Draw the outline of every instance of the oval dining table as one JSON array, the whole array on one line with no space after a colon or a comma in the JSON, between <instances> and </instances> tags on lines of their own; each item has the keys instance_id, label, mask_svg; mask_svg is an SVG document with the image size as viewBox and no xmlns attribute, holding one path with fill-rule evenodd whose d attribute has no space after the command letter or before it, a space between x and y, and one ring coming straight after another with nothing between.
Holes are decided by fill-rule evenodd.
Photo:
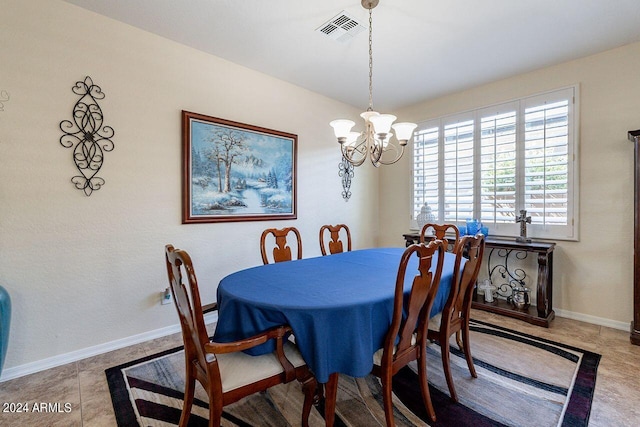
<instances>
[{"instance_id":1,"label":"oval dining table","mask_svg":"<svg viewBox=\"0 0 640 427\"><path fill-rule=\"evenodd\" d=\"M373 248L259 266L239 271L222 278L217 289L218 320L213 340L217 342L226 342L251 336L274 326L285 324L291 325L297 346L318 382L325 384L325 421L327 426L333 426L339 373L355 377L363 377L369 374L373 366L373 354L382 346L392 318L395 286L399 263L405 248ZM445 253L443 269L438 291L431 312L432 316L442 310L450 290L455 258L452 253ZM405 290L410 291L413 276L417 273L417 258L412 256L405 278ZM253 349L253 355L263 354L274 350L272 342Z\"/></svg>"}]
</instances>

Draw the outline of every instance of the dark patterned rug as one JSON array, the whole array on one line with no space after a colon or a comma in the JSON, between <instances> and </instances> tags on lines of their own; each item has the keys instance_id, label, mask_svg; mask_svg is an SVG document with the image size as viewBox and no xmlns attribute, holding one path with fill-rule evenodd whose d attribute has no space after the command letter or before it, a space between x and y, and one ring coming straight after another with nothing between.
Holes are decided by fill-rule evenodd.
<instances>
[{"instance_id":1,"label":"dark patterned rug","mask_svg":"<svg viewBox=\"0 0 640 427\"><path fill-rule=\"evenodd\" d=\"M455 344L451 346L452 372L460 403L451 402L442 370L439 345L430 345L428 370L432 401L436 410L437 422L429 424L422 404L415 366L411 365L394 376L395 421L398 426L536 426L584 426L588 424L600 355L577 348L473 320L471 343L478 379L471 378L464 358ZM181 412L184 384L184 361L182 346L174 349L108 369L106 374L119 427L177 425ZM288 384L274 387L267 392L253 395L225 408L223 426L299 426L303 396L296 381ZM335 426L385 426L380 382L376 377L355 378L340 376ZM206 393L198 386L189 426L207 426L208 410ZM324 426L322 404L311 411L310 426Z\"/></svg>"}]
</instances>

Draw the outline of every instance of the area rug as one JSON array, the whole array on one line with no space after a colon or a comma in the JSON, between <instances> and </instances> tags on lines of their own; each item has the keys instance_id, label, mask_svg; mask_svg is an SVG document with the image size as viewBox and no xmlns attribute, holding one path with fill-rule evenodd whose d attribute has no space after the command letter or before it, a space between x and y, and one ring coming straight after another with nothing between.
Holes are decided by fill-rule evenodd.
<instances>
[{"instance_id":1,"label":"area rug","mask_svg":"<svg viewBox=\"0 0 640 427\"><path fill-rule=\"evenodd\" d=\"M436 342L430 345L428 371L431 395L438 422L429 422L422 404L415 365L409 366L394 376L394 401L395 421L398 426L554 426L584 426L588 424L600 355L577 348L474 320L471 329L472 352L478 378L471 378L463 355L452 340L451 350L452 372L460 403L450 400L441 364L440 349ZM106 374L119 427L144 426L177 426L181 411L184 385L184 358L182 346L174 349L107 369ZM298 383L294 381L244 399L225 408L222 425L230 427L299 426L303 396ZM376 377L355 378L340 375L335 426L368 427L385 425L380 382ZM207 396L198 385L189 426L206 426L208 417ZM321 404L312 410L310 426L324 426L323 408Z\"/></svg>"}]
</instances>

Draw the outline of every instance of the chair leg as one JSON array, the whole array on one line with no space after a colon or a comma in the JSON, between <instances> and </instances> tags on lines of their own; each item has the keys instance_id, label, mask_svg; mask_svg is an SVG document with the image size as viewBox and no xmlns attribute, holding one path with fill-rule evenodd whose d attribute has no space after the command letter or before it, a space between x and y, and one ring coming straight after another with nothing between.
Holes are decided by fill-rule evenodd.
<instances>
[{"instance_id":1,"label":"chair leg","mask_svg":"<svg viewBox=\"0 0 640 427\"><path fill-rule=\"evenodd\" d=\"M305 378L299 380L302 385L303 392L305 397L304 400L302 414L302 427L309 427L309 418L312 406L315 402L317 395L317 383L312 375L310 375Z\"/></svg>"},{"instance_id":2,"label":"chair leg","mask_svg":"<svg viewBox=\"0 0 640 427\"><path fill-rule=\"evenodd\" d=\"M222 405L221 400L216 401L215 396L213 396L212 390L208 390L209 406L209 422L208 427L221 427Z\"/></svg>"},{"instance_id":3,"label":"chair leg","mask_svg":"<svg viewBox=\"0 0 640 427\"><path fill-rule=\"evenodd\" d=\"M461 338L461 330L458 330L456 333L456 340L458 347L460 351L463 351L464 347L463 346L463 341Z\"/></svg>"},{"instance_id":4,"label":"chair leg","mask_svg":"<svg viewBox=\"0 0 640 427\"><path fill-rule=\"evenodd\" d=\"M450 393L451 401L458 402L457 394L455 388L453 381L451 372L450 359L449 336L443 335L440 340L441 348L441 354L443 370L445 375L446 380Z\"/></svg>"},{"instance_id":5,"label":"chair leg","mask_svg":"<svg viewBox=\"0 0 640 427\"><path fill-rule=\"evenodd\" d=\"M179 427L186 427L188 424L194 397L195 385L195 378L189 376L189 373L187 373L188 378L185 383L185 388L183 406L181 415L179 423Z\"/></svg>"},{"instance_id":6,"label":"chair leg","mask_svg":"<svg viewBox=\"0 0 640 427\"><path fill-rule=\"evenodd\" d=\"M387 427L395 427L395 423L393 413L392 386L392 376L390 372L386 371L382 374L381 378L383 393L383 403L385 415L386 423Z\"/></svg>"},{"instance_id":7,"label":"chair leg","mask_svg":"<svg viewBox=\"0 0 640 427\"><path fill-rule=\"evenodd\" d=\"M432 422L436 422L436 416L434 408L431 400L428 382L427 372L426 365L426 351L424 351L421 356L418 360L418 373L421 391L425 408Z\"/></svg>"},{"instance_id":8,"label":"chair leg","mask_svg":"<svg viewBox=\"0 0 640 427\"><path fill-rule=\"evenodd\" d=\"M462 338L464 349L465 358L470 372L473 378L477 378L477 374L473 363L473 359L471 354L470 343L470 336L468 320L467 322L466 320L462 329Z\"/></svg>"}]
</instances>

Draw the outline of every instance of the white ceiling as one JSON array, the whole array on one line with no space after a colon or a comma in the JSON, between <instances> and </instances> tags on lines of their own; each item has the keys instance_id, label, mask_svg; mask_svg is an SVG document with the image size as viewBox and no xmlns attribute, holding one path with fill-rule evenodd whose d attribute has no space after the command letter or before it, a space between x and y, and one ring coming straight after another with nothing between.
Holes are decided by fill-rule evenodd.
<instances>
[{"instance_id":1,"label":"white ceiling","mask_svg":"<svg viewBox=\"0 0 640 427\"><path fill-rule=\"evenodd\" d=\"M640 40L640 0L382 0L373 11L373 71L374 107L379 111L388 111L424 100L603 51ZM363 109L368 105L368 35L366 29L347 43L334 41L314 30L344 10L368 28L368 11L361 6L359 0L186 0L64 0L87 9L336 99Z\"/></svg>"}]
</instances>

